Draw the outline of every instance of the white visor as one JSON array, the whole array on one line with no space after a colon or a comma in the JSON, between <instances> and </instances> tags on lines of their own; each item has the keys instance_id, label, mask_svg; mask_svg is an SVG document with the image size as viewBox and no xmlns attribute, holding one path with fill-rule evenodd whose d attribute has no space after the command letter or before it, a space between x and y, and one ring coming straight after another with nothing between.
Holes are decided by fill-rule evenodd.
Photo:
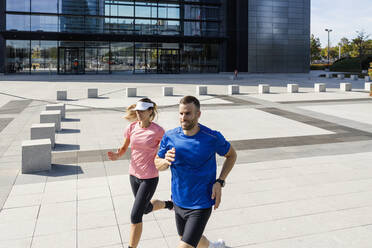
<instances>
[{"instance_id":1,"label":"white visor","mask_svg":"<svg viewBox=\"0 0 372 248\"><path fill-rule=\"evenodd\" d=\"M139 111L147 110L149 108L153 107L154 105L153 103L143 102L139 101L138 103L137 101L136 108L135 106L134 110L141 110Z\"/></svg>"}]
</instances>

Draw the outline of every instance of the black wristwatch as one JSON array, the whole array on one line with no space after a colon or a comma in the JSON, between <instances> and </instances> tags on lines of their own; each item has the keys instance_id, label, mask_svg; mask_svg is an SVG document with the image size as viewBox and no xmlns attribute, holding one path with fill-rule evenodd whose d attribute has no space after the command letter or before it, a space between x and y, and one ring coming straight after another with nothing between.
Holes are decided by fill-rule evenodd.
<instances>
[{"instance_id":1,"label":"black wristwatch","mask_svg":"<svg viewBox=\"0 0 372 248\"><path fill-rule=\"evenodd\" d=\"M225 180L220 179L216 179L216 181L214 181L220 183L221 187L224 187L225 185Z\"/></svg>"}]
</instances>

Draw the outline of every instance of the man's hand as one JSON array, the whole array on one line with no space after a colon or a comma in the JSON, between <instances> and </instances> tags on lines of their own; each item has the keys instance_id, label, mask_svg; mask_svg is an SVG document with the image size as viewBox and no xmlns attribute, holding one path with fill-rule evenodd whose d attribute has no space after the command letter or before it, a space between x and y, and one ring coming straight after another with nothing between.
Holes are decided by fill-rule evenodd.
<instances>
[{"instance_id":1,"label":"man's hand","mask_svg":"<svg viewBox=\"0 0 372 248\"><path fill-rule=\"evenodd\" d=\"M174 162L175 158L175 148L171 148L173 149L168 150L166 154L164 159L160 158L157 155L154 161L155 163L156 168L160 171L168 169L169 166Z\"/></svg>"},{"instance_id":2,"label":"man's hand","mask_svg":"<svg viewBox=\"0 0 372 248\"><path fill-rule=\"evenodd\" d=\"M221 184L219 182L215 182L212 189L212 194L211 198L216 200L215 201L214 210L215 210L219 207L221 200L222 192L221 188Z\"/></svg>"},{"instance_id":3,"label":"man's hand","mask_svg":"<svg viewBox=\"0 0 372 248\"><path fill-rule=\"evenodd\" d=\"M165 158L167 166L169 167L175 159L175 148L171 148L173 149L168 150L166 154L165 153Z\"/></svg>"}]
</instances>

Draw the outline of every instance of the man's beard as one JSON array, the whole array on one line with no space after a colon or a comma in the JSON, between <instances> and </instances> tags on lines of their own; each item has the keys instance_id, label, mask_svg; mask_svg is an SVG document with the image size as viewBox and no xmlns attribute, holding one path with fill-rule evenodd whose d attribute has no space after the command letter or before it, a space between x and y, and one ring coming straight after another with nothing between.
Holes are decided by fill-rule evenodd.
<instances>
[{"instance_id":1,"label":"man's beard","mask_svg":"<svg viewBox=\"0 0 372 248\"><path fill-rule=\"evenodd\" d=\"M190 121L189 121L181 123L181 126L183 130L190 130L194 128L197 122L194 120Z\"/></svg>"}]
</instances>

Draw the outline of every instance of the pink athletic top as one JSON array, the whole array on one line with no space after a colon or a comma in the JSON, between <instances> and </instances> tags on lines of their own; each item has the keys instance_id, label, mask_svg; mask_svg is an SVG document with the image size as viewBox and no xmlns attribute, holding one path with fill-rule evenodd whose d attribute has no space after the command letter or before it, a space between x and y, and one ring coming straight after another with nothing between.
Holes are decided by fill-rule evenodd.
<instances>
[{"instance_id":1,"label":"pink athletic top","mask_svg":"<svg viewBox=\"0 0 372 248\"><path fill-rule=\"evenodd\" d=\"M131 160L129 170L129 174L134 176L140 179L146 179L158 177L158 171L155 166L154 159L158 150L158 147L164 133L164 129L157 124L152 121L149 127L145 128L141 128L138 121L130 124L126 129L123 136L127 139L130 139L131 153Z\"/></svg>"}]
</instances>

